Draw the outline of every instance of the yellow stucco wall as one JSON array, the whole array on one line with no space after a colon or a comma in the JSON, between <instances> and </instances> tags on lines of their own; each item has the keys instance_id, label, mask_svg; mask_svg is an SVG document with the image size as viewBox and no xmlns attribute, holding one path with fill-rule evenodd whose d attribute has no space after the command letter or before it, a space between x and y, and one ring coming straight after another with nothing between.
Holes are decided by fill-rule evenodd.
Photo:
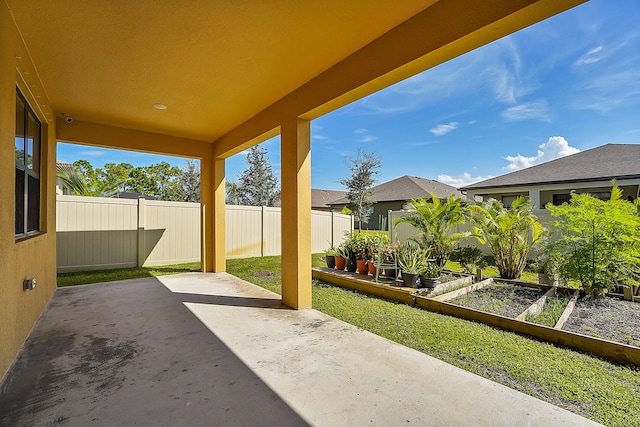
<instances>
[{"instance_id":1,"label":"yellow stucco wall","mask_svg":"<svg viewBox=\"0 0 640 427\"><path fill-rule=\"evenodd\" d=\"M0 193L2 200L0 211L0 378L4 376L39 317L56 289L55 192L55 124L46 119L52 115L37 79L36 74L9 13L3 2L0 8ZM15 156L14 152L16 86L17 84L42 123L43 135L41 165L41 235L19 242L15 241L14 209L15 203ZM37 278L36 290L24 292L21 281L31 277Z\"/></svg>"}]
</instances>

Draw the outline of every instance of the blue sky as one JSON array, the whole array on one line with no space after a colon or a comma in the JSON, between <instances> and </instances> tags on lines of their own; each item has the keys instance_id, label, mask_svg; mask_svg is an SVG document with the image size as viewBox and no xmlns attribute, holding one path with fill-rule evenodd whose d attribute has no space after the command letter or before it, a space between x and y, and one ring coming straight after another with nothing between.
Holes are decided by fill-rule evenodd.
<instances>
[{"instance_id":1,"label":"blue sky","mask_svg":"<svg viewBox=\"0 0 640 427\"><path fill-rule=\"evenodd\" d=\"M312 126L312 188L341 189L338 180L349 176L345 157L360 148L377 152L382 161L378 182L384 182L407 174L434 179L456 186L461 186L608 143L640 143L640 0L592 0L587 3L422 73L313 121ZM64 144L58 144L58 160L70 162L84 158L97 167L109 162L126 162L142 166L165 160L182 167L184 159ZM235 181L246 166L243 153L226 160L227 179ZM279 137L263 143L275 172L279 176L280 164Z\"/></svg>"}]
</instances>

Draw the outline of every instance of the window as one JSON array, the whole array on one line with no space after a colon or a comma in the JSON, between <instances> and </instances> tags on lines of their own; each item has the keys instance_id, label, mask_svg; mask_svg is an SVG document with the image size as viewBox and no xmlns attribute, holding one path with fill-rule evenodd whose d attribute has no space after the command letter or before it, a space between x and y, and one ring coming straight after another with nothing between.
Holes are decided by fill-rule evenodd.
<instances>
[{"instance_id":1,"label":"window","mask_svg":"<svg viewBox=\"0 0 640 427\"><path fill-rule=\"evenodd\" d=\"M553 197L552 202L553 205L558 206L564 203L569 203L571 199L571 194L567 193L563 194L555 194L551 197Z\"/></svg>"},{"instance_id":2,"label":"window","mask_svg":"<svg viewBox=\"0 0 640 427\"><path fill-rule=\"evenodd\" d=\"M15 233L16 239L36 234L40 231L40 158L41 136L41 125L19 90L17 88L16 99L16 119L15 152Z\"/></svg>"},{"instance_id":3,"label":"window","mask_svg":"<svg viewBox=\"0 0 640 427\"><path fill-rule=\"evenodd\" d=\"M509 196L502 196L502 203L505 208L510 208L512 204L518 197L522 197L524 195L511 195Z\"/></svg>"}]
</instances>

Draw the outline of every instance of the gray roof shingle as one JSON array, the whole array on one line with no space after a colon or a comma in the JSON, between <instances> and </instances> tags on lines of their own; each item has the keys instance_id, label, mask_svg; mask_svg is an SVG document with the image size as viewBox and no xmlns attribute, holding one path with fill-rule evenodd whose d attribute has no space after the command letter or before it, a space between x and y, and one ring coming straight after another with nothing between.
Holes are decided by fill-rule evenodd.
<instances>
[{"instance_id":1,"label":"gray roof shingle","mask_svg":"<svg viewBox=\"0 0 640 427\"><path fill-rule=\"evenodd\" d=\"M461 193L454 187L439 182L434 180L411 176L403 176L373 187L373 197L370 199L375 203L379 202L400 201L407 201L418 198L425 197L429 198L432 191L438 198L444 198L452 194L462 197ZM346 196L331 203L333 205L349 204L349 201Z\"/></svg>"},{"instance_id":2,"label":"gray roof shingle","mask_svg":"<svg viewBox=\"0 0 640 427\"><path fill-rule=\"evenodd\" d=\"M316 189L311 189L311 204L312 208L329 208L331 203L336 200L344 197L346 193L343 191L332 190Z\"/></svg>"},{"instance_id":3,"label":"gray roof shingle","mask_svg":"<svg viewBox=\"0 0 640 427\"><path fill-rule=\"evenodd\" d=\"M608 144L537 165L463 187L460 190L470 190L529 185L595 181L609 181L613 179L635 178L640 177L640 144Z\"/></svg>"}]
</instances>

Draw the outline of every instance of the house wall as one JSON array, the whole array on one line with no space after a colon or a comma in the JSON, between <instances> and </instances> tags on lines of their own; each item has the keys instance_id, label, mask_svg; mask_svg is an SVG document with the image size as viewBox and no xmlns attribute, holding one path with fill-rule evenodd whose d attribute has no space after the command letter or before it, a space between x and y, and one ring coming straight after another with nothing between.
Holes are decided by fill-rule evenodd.
<instances>
[{"instance_id":1,"label":"house wall","mask_svg":"<svg viewBox=\"0 0 640 427\"><path fill-rule=\"evenodd\" d=\"M529 195L530 192L539 192L540 202L540 206L544 207L547 203L552 203L554 194L569 194L572 190L581 193L610 192L612 187L610 182L583 182L581 183L573 183L542 185L537 187L527 186L493 189L488 192L485 190L469 190L467 194L467 198L471 198L475 195L479 195L485 200L492 198L501 201L503 196L524 195ZM623 198L626 199L630 198L635 199L638 195L640 180L637 179L633 180L619 180L618 185L623 191Z\"/></svg>"},{"instance_id":2,"label":"house wall","mask_svg":"<svg viewBox=\"0 0 640 427\"><path fill-rule=\"evenodd\" d=\"M55 124L44 89L40 85L35 69L24 46L8 9L3 2L0 6L0 192L3 202L0 210L0 377L4 377L24 342L56 289L55 228ZM31 238L16 242L15 237L15 118L16 86L18 86L42 124L41 168L40 173L41 195L41 234ZM34 276L38 282L33 291L23 291L23 280Z\"/></svg>"},{"instance_id":3,"label":"house wall","mask_svg":"<svg viewBox=\"0 0 640 427\"><path fill-rule=\"evenodd\" d=\"M362 228L370 230L380 230L383 218L387 218L389 210L396 211L401 210L406 203L405 201L392 201L390 202L378 202L373 205L373 210L368 223L362 223ZM332 205L333 211L336 212L341 212L345 205ZM353 227L358 228L359 224L356 220ZM385 226L387 230L389 227L388 221Z\"/></svg>"}]
</instances>

